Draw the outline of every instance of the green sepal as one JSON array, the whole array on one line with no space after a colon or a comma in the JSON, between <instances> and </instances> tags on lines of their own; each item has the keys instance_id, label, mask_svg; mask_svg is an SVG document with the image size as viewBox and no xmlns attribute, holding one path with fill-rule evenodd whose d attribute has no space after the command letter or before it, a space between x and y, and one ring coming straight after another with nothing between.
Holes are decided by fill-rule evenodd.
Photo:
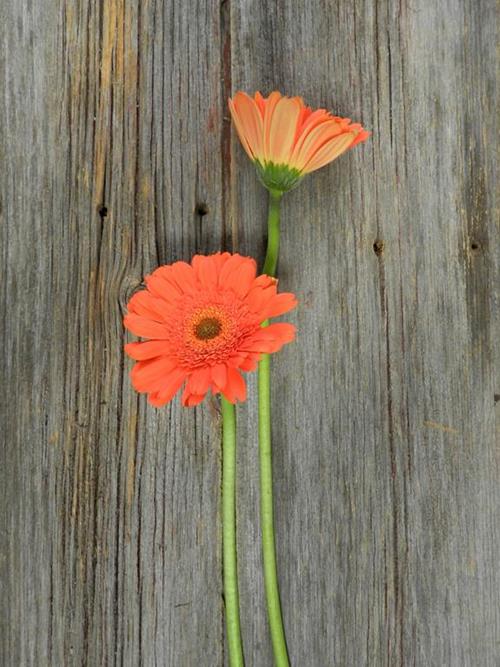
<instances>
[{"instance_id":1,"label":"green sepal","mask_svg":"<svg viewBox=\"0 0 500 667\"><path fill-rule=\"evenodd\" d=\"M296 186L303 176L299 170L292 168L285 164L275 164L271 162L267 162L262 164L257 160L254 162L258 177L261 182L268 190L283 193L287 192Z\"/></svg>"}]
</instances>

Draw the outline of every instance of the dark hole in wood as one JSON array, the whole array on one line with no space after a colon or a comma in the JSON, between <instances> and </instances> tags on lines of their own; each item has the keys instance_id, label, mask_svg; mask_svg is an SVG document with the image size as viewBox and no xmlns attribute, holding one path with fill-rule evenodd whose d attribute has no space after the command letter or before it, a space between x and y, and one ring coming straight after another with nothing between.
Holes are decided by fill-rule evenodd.
<instances>
[{"instance_id":1,"label":"dark hole in wood","mask_svg":"<svg viewBox=\"0 0 500 667\"><path fill-rule=\"evenodd\" d=\"M479 244L476 242L472 242L471 244L471 248L472 250L476 250L479 249Z\"/></svg>"},{"instance_id":2,"label":"dark hole in wood","mask_svg":"<svg viewBox=\"0 0 500 667\"><path fill-rule=\"evenodd\" d=\"M105 218L107 216L108 212L107 206L103 205L99 208L98 213L101 218Z\"/></svg>"},{"instance_id":3,"label":"dark hole in wood","mask_svg":"<svg viewBox=\"0 0 500 667\"><path fill-rule=\"evenodd\" d=\"M384 241L382 240L376 240L373 245L373 249L376 255L379 256L383 253L384 249Z\"/></svg>"},{"instance_id":4,"label":"dark hole in wood","mask_svg":"<svg viewBox=\"0 0 500 667\"><path fill-rule=\"evenodd\" d=\"M494 394L494 402L496 403L500 401L500 394Z\"/></svg>"},{"instance_id":5,"label":"dark hole in wood","mask_svg":"<svg viewBox=\"0 0 500 667\"><path fill-rule=\"evenodd\" d=\"M206 203L201 202L197 204L195 210L197 215L201 217L207 215L209 211L208 207Z\"/></svg>"}]
</instances>

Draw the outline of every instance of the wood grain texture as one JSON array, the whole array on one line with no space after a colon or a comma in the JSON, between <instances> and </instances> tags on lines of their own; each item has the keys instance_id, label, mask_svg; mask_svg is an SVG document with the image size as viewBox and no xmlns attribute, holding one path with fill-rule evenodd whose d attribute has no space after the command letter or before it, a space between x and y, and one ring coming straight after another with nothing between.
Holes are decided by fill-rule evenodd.
<instances>
[{"instance_id":1,"label":"wood grain texture","mask_svg":"<svg viewBox=\"0 0 500 667\"><path fill-rule=\"evenodd\" d=\"M0 664L8 666L124 665L215 666L226 664L221 588L219 415L216 401L183 411L177 400L158 412L130 390L120 313L144 275L156 265L222 247L264 258L266 198L227 120L226 97L234 90L279 89L363 122L374 137L305 181L283 203L282 288L298 292L302 305L290 319L298 323L299 340L274 359L274 460L279 574L293 666L496 667L500 653L500 514L499 221L496 207L497 80L495 66L495 3L491 0L308 2L128 0L45 0L6 0L0 12L2 97L0 103L2 281L2 458L0 466ZM247 665L266 667L272 663L264 606L258 523L256 400L239 408L239 531L242 616Z\"/></svg>"}]
</instances>

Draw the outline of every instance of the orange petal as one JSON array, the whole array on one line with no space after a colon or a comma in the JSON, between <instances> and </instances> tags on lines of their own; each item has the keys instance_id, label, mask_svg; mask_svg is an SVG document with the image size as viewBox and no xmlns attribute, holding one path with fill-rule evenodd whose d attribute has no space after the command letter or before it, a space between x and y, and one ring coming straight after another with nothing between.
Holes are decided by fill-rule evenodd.
<instances>
[{"instance_id":1,"label":"orange petal","mask_svg":"<svg viewBox=\"0 0 500 667\"><path fill-rule=\"evenodd\" d=\"M277 285L276 281L268 283L266 287L264 288L257 284L257 281L254 281L254 285L247 295L245 300L250 309L255 313L260 315L260 314L268 305L276 294L277 290ZM266 319L265 315L261 320Z\"/></svg>"},{"instance_id":2,"label":"orange petal","mask_svg":"<svg viewBox=\"0 0 500 667\"><path fill-rule=\"evenodd\" d=\"M224 388L227 382L227 366L223 363L215 365L211 369L211 374L212 380L218 389Z\"/></svg>"},{"instance_id":3,"label":"orange petal","mask_svg":"<svg viewBox=\"0 0 500 667\"><path fill-rule=\"evenodd\" d=\"M278 281L275 277L269 276L265 274L261 274L256 278L254 282L254 286L258 286L266 288L272 285L277 286Z\"/></svg>"},{"instance_id":4,"label":"orange petal","mask_svg":"<svg viewBox=\"0 0 500 667\"><path fill-rule=\"evenodd\" d=\"M253 161L256 159L246 137L245 130L239 117L235 107L234 102L231 98L229 98L228 105L235 128L240 142L248 156Z\"/></svg>"},{"instance_id":5,"label":"orange petal","mask_svg":"<svg viewBox=\"0 0 500 667\"><path fill-rule=\"evenodd\" d=\"M211 370L209 366L204 368L198 369L192 372L188 379L186 390L190 393L201 395L206 393L210 386L211 380Z\"/></svg>"},{"instance_id":6,"label":"orange petal","mask_svg":"<svg viewBox=\"0 0 500 667\"><path fill-rule=\"evenodd\" d=\"M291 310L297 306L297 300L294 294L290 293L281 293L274 296L266 306L260 313L263 319L263 320L281 315Z\"/></svg>"},{"instance_id":7,"label":"orange petal","mask_svg":"<svg viewBox=\"0 0 500 667\"><path fill-rule=\"evenodd\" d=\"M339 136L326 143L323 147L319 149L315 155L304 165L304 172L309 173L322 167L338 157L350 147L355 136L351 133L344 133Z\"/></svg>"},{"instance_id":8,"label":"orange petal","mask_svg":"<svg viewBox=\"0 0 500 667\"><path fill-rule=\"evenodd\" d=\"M243 92L239 92L234 96L233 100L229 100L229 106L236 129L243 146L252 160L263 158L262 148L263 128L263 120L257 104L253 99Z\"/></svg>"},{"instance_id":9,"label":"orange petal","mask_svg":"<svg viewBox=\"0 0 500 667\"><path fill-rule=\"evenodd\" d=\"M165 339L169 337L168 328L164 325L147 318L130 313L124 317L123 323L125 327L134 334L141 337L157 339Z\"/></svg>"},{"instance_id":10,"label":"orange petal","mask_svg":"<svg viewBox=\"0 0 500 667\"><path fill-rule=\"evenodd\" d=\"M192 260L192 264L196 277L204 288L217 285L218 271L218 261L212 256L195 255Z\"/></svg>"},{"instance_id":11,"label":"orange petal","mask_svg":"<svg viewBox=\"0 0 500 667\"><path fill-rule=\"evenodd\" d=\"M244 371L249 372L256 370L258 362L261 359L259 354L252 353L247 356L247 358L239 364L239 368Z\"/></svg>"},{"instance_id":12,"label":"orange petal","mask_svg":"<svg viewBox=\"0 0 500 667\"><path fill-rule=\"evenodd\" d=\"M125 351L133 360L143 360L150 359L167 354L169 350L164 341L160 340L151 340L151 341L127 343L124 347Z\"/></svg>"},{"instance_id":13,"label":"orange petal","mask_svg":"<svg viewBox=\"0 0 500 667\"><path fill-rule=\"evenodd\" d=\"M219 279L218 281L221 286L226 284L229 276L235 271L237 271L242 264L251 259L242 256L236 253L231 255L231 256L221 269L219 275Z\"/></svg>"},{"instance_id":14,"label":"orange petal","mask_svg":"<svg viewBox=\"0 0 500 667\"><path fill-rule=\"evenodd\" d=\"M278 91L273 91L269 96L266 101L263 119L263 146L264 158L267 162L272 159L270 156L271 152L270 143L270 139L271 123L275 108L277 104L282 97Z\"/></svg>"},{"instance_id":15,"label":"orange petal","mask_svg":"<svg viewBox=\"0 0 500 667\"><path fill-rule=\"evenodd\" d=\"M214 263L215 263L218 275L220 272L225 263L232 257L231 253L227 252L219 252L212 255Z\"/></svg>"},{"instance_id":16,"label":"orange petal","mask_svg":"<svg viewBox=\"0 0 500 667\"><path fill-rule=\"evenodd\" d=\"M311 160L320 148L334 137L342 134L342 126L336 121L332 119L318 124L307 133L302 135L298 141L293 152L292 159L293 166L302 171L307 163Z\"/></svg>"},{"instance_id":17,"label":"orange petal","mask_svg":"<svg viewBox=\"0 0 500 667\"><path fill-rule=\"evenodd\" d=\"M187 388L183 391L182 400L182 405L185 407L193 407L197 405L202 402L207 393L198 395L190 393Z\"/></svg>"},{"instance_id":18,"label":"orange petal","mask_svg":"<svg viewBox=\"0 0 500 667\"><path fill-rule=\"evenodd\" d=\"M227 362L227 367L238 368L244 363L247 358L249 354L247 351L237 351L231 355Z\"/></svg>"},{"instance_id":19,"label":"orange petal","mask_svg":"<svg viewBox=\"0 0 500 667\"><path fill-rule=\"evenodd\" d=\"M256 269L256 262L251 258L245 257L235 254L226 263L222 268L219 277L219 286L230 287L238 296L243 297L247 294L255 279Z\"/></svg>"},{"instance_id":20,"label":"orange petal","mask_svg":"<svg viewBox=\"0 0 500 667\"><path fill-rule=\"evenodd\" d=\"M371 132L362 129L355 138L349 148L351 148L360 143L365 141L371 136Z\"/></svg>"},{"instance_id":21,"label":"orange petal","mask_svg":"<svg viewBox=\"0 0 500 667\"><path fill-rule=\"evenodd\" d=\"M149 392L159 390L168 380L172 372L176 373L178 369L175 362L171 358L165 357L158 357L156 358L137 362L133 367L130 375L134 388L140 392Z\"/></svg>"},{"instance_id":22,"label":"orange petal","mask_svg":"<svg viewBox=\"0 0 500 667\"><path fill-rule=\"evenodd\" d=\"M145 282L150 293L155 297L160 298L170 304L172 304L183 294L178 286L178 285L170 280L170 267L161 267L145 278Z\"/></svg>"},{"instance_id":23,"label":"orange petal","mask_svg":"<svg viewBox=\"0 0 500 667\"><path fill-rule=\"evenodd\" d=\"M261 329L250 337L242 346L242 351L249 352L272 353L278 351L285 344L292 341L295 337L295 327L287 323L275 323Z\"/></svg>"},{"instance_id":24,"label":"orange petal","mask_svg":"<svg viewBox=\"0 0 500 667\"><path fill-rule=\"evenodd\" d=\"M309 109L310 113L304 117L302 123L299 127L299 138L304 139L307 135L313 128L326 121L332 119L331 114L324 109L317 109L314 111L310 110Z\"/></svg>"},{"instance_id":25,"label":"orange petal","mask_svg":"<svg viewBox=\"0 0 500 667\"><path fill-rule=\"evenodd\" d=\"M228 401L232 403L239 401L245 401L246 397L246 385L244 380L240 373L236 369L229 366L228 369L226 386L221 391Z\"/></svg>"},{"instance_id":26,"label":"orange petal","mask_svg":"<svg viewBox=\"0 0 500 667\"><path fill-rule=\"evenodd\" d=\"M127 309L129 313L138 315L159 322L164 323L166 319L168 320L170 313L169 309L165 301L155 297L147 290L142 290L135 293L130 299L127 305Z\"/></svg>"},{"instance_id":27,"label":"orange petal","mask_svg":"<svg viewBox=\"0 0 500 667\"><path fill-rule=\"evenodd\" d=\"M177 369L173 372L165 380L165 382L160 390L152 392L148 395L148 402L155 407L160 407L170 401L181 387L186 377L185 372L181 369Z\"/></svg>"},{"instance_id":28,"label":"orange petal","mask_svg":"<svg viewBox=\"0 0 500 667\"><path fill-rule=\"evenodd\" d=\"M284 97L279 100L274 109L270 123L269 136L269 151L265 158L275 164L288 164L292 150L296 132L297 124L300 116L301 110L300 104L294 99Z\"/></svg>"},{"instance_id":29,"label":"orange petal","mask_svg":"<svg viewBox=\"0 0 500 667\"><path fill-rule=\"evenodd\" d=\"M179 261L171 264L171 271L170 280L176 284L182 292L191 292L199 288L196 278L195 272L192 266L185 262Z\"/></svg>"},{"instance_id":30,"label":"orange petal","mask_svg":"<svg viewBox=\"0 0 500 667\"><path fill-rule=\"evenodd\" d=\"M301 109L299 117L297 123L295 136L293 146L295 146L297 141L301 135L303 131L306 126L306 121L311 118L313 114L312 110L308 106L303 105Z\"/></svg>"},{"instance_id":31,"label":"orange petal","mask_svg":"<svg viewBox=\"0 0 500 667\"><path fill-rule=\"evenodd\" d=\"M257 91L254 96L254 99L257 105L262 117L264 118L264 114L266 105L266 101L263 97L261 93Z\"/></svg>"},{"instance_id":32,"label":"orange petal","mask_svg":"<svg viewBox=\"0 0 500 667\"><path fill-rule=\"evenodd\" d=\"M169 372L151 382L147 393L154 393L163 394L167 393L171 396L173 396L186 379L187 375L185 370L178 367L176 367ZM175 386L175 391L171 388Z\"/></svg>"},{"instance_id":33,"label":"orange petal","mask_svg":"<svg viewBox=\"0 0 500 667\"><path fill-rule=\"evenodd\" d=\"M228 281L228 286L232 289L235 294L241 298L245 297L253 283L256 272L256 263L252 260L242 264L237 272L233 272Z\"/></svg>"}]
</instances>

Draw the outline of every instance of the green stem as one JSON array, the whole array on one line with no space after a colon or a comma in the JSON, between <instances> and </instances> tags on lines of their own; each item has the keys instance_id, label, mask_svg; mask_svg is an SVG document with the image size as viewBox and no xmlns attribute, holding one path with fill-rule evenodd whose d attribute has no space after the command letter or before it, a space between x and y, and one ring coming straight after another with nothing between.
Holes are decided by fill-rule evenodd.
<instances>
[{"instance_id":1,"label":"green stem","mask_svg":"<svg viewBox=\"0 0 500 667\"><path fill-rule=\"evenodd\" d=\"M229 667L244 667L244 662L240 628L236 541L235 479L236 461L236 422L234 406L222 396L221 402L223 422L222 431L222 451L223 458L222 469L222 504L223 526L223 574L227 637L229 652Z\"/></svg>"},{"instance_id":2,"label":"green stem","mask_svg":"<svg viewBox=\"0 0 500 667\"><path fill-rule=\"evenodd\" d=\"M277 575L273 509L273 493L271 435L270 381L270 358L268 354L264 354L259 364L258 382L259 404L259 449L260 471L260 504L264 576L268 617L276 667L290 667L283 624ZM279 247L280 209L281 193L270 192L270 200L268 224L269 228L268 247L263 272L270 276L275 276ZM262 326L268 326L267 320Z\"/></svg>"},{"instance_id":3,"label":"green stem","mask_svg":"<svg viewBox=\"0 0 500 667\"><path fill-rule=\"evenodd\" d=\"M281 192L269 190L268 233L268 243L265 261L263 268L263 274L275 277L279 251L280 231L280 204L282 196Z\"/></svg>"}]
</instances>

